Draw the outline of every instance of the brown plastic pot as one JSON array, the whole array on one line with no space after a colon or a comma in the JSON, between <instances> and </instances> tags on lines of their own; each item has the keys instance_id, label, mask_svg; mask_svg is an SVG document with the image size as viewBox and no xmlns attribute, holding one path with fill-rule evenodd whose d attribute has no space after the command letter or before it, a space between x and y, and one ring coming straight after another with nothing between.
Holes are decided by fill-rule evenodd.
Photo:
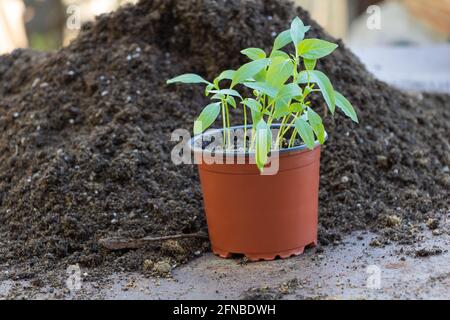
<instances>
[{"instance_id":1,"label":"brown plastic pot","mask_svg":"<svg viewBox=\"0 0 450 320\"><path fill-rule=\"evenodd\" d=\"M264 260L272 260L277 257L285 258L303 253L305 247L317 245L318 203L320 155L320 146L317 142L315 147L312 151L303 146L280 150L279 155L279 169L276 175L261 175L255 164L248 163L253 154L244 154L247 160L245 164L210 164L202 163L198 166L209 234L213 252L223 258L227 258L234 254L243 254L251 261ZM197 162L203 155L201 148L192 147ZM194 137L191 141L191 146L195 146L195 140L200 137Z\"/></svg>"}]
</instances>

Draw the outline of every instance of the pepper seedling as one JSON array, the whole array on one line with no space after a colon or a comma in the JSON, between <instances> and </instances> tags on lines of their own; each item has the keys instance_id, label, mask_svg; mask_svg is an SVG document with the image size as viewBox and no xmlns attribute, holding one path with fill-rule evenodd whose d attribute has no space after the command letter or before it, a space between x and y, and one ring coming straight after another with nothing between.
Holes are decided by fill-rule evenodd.
<instances>
[{"instance_id":1,"label":"pepper seedling","mask_svg":"<svg viewBox=\"0 0 450 320\"><path fill-rule=\"evenodd\" d=\"M255 152L256 163L259 169L263 170L272 146L271 126L278 122L279 128L274 144L280 149L286 136L288 142L287 147L293 146L298 135L309 149L313 149L316 141L323 145L326 135L322 119L313 108L309 99L312 94L321 93L330 112L334 114L336 107L355 122L358 122L357 114L349 101L341 94L334 89L328 77L322 72L316 69L317 60L330 55L339 45L316 38L304 39L311 26L305 26L301 19L297 17L291 22L290 29L283 31L275 38L272 50L269 55L261 48L247 48L240 52L252 60L235 70L227 70L220 73L212 83L195 74L184 74L168 80L168 84L179 82L184 83L196 83L206 85L205 94L213 101L205 107L194 124L194 135L201 134L213 124L217 118L221 117L223 129L223 143L225 148L233 148L230 130L230 108L243 107L244 137L247 136L247 126L251 118L252 139L244 144L244 149ZM243 97L237 88L250 88L251 96ZM289 53L283 51L290 43L296 49ZM224 87L223 81L230 85Z\"/></svg>"}]
</instances>

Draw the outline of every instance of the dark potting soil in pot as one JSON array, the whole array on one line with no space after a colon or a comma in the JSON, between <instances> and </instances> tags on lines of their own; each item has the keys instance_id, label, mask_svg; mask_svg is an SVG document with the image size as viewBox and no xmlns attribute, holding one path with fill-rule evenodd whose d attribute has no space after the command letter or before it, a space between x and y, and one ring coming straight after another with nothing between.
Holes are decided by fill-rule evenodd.
<instances>
[{"instance_id":1,"label":"dark potting soil in pot","mask_svg":"<svg viewBox=\"0 0 450 320\"><path fill-rule=\"evenodd\" d=\"M194 239L156 243L137 250L107 251L98 245L98 239L109 236L143 237L206 231L196 167L192 165L175 166L170 159L171 150L170 133L177 128L191 129L196 115L207 102L199 86L165 86L165 80L175 75L192 71L210 78L222 69L234 68L245 60L238 52L243 48L254 46L270 49L274 33L287 29L295 11L287 1L272 0L268 1L146 0L135 6L128 6L84 26L80 36L69 46L57 52L45 54L22 50L0 57L0 268L16 267L10 275L21 278L38 276L42 272L78 263L93 270L152 270L156 266L181 263L208 249L208 242ZM359 114L360 126L339 114L327 118L326 123L330 137L322 153L320 204L320 243L325 244L336 242L346 233L360 229L378 231L380 244L390 241L410 242L415 240L415 227L430 218L439 220L449 211L450 164L449 139L450 97L445 95L405 94L373 78L355 56L339 41L340 49L319 63L318 68L329 75L336 88L351 100ZM333 40L302 9L296 12L312 29L309 36ZM324 104L317 99L316 110L325 110Z\"/></svg>"}]
</instances>

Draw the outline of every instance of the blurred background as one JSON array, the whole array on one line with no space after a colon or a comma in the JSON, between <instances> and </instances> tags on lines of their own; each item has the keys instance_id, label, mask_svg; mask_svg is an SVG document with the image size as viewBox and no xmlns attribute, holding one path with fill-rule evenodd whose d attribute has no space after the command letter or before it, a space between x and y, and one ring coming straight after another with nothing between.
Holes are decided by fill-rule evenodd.
<instances>
[{"instance_id":1,"label":"blurred background","mask_svg":"<svg viewBox=\"0 0 450 320\"><path fill-rule=\"evenodd\" d=\"M294 2L308 10L311 14L328 32L344 41L378 78L407 90L417 91L421 90L450 92L450 0L295 0ZM55 50L69 43L78 33L82 23L93 19L97 15L113 11L123 4L136 2L139 0L0 0L0 54L8 53L15 49L28 47L38 50Z\"/></svg>"}]
</instances>

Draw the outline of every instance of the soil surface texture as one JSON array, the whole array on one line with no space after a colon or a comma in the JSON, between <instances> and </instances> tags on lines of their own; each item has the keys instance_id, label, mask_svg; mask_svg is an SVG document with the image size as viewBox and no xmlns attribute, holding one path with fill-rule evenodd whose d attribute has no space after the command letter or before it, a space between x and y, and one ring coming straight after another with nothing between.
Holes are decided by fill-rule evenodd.
<instances>
[{"instance_id":1,"label":"soil surface texture","mask_svg":"<svg viewBox=\"0 0 450 320\"><path fill-rule=\"evenodd\" d=\"M312 27L307 37L339 42L339 47L335 53L319 62L317 68L329 75L336 89L348 97L358 111L360 125L338 113L324 121L330 138L322 150L319 241L323 245L336 244L350 231L365 229L376 232L378 236L370 245L382 246L391 242L408 243L419 241L417 229L430 227L436 235L449 232L442 223L449 213L450 163L450 96L434 94L406 94L376 80L340 40L333 39L300 8L296 9L286 1L145 0L134 6L126 6L83 26L81 34L67 47L52 53L39 53L26 50L17 50L0 58L0 268L12 271L0 274L0 278L27 279L43 277L73 264L92 269L88 276L93 277L115 271L138 271L161 274L209 250L209 241L193 238L154 243L135 250L108 251L99 245L99 239L112 236L134 237L159 236L206 231L200 188L195 165L174 165L171 160L171 148L177 143L170 141L172 130L179 128L191 129L196 116L207 102L201 87L193 86L165 85L167 79L185 72L195 72L211 80L220 70L235 68L246 60L238 51L248 47L271 48L275 34L288 28L291 20L296 14ZM323 114L326 108L320 96L314 107ZM242 117L235 115L234 122L239 123Z\"/></svg>"}]
</instances>

